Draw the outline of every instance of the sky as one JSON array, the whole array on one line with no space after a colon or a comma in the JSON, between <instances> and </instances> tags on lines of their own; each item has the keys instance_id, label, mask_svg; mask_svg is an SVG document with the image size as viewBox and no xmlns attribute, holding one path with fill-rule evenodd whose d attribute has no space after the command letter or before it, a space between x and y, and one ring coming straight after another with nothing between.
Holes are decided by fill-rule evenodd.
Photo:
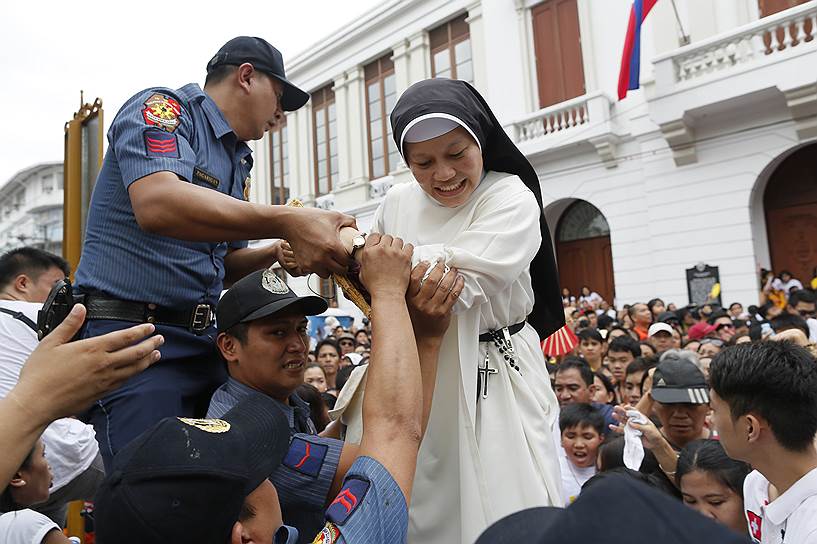
<instances>
[{"instance_id":1,"label":"sky","mask_svg":"<svg viewBox=\"0 0 817 544\"><path fill-rule=\"evenodd\" d=\"M376 0L313 0L294 2L246 0L232 1L199 0L149 1L118 0L70 2L51 0L29 2L7 2L0 16L0 102L3 111L0 123L0 187L18 171L40 162L63 161L64 125L79 108L82 89L87 103L102 97L106 130L120 106L136 92L151 86L180 87L190 81L203 85L206 64L224 42L238 35L261 36L281 50L286 62L318 41L381 4Z\"/></svg>"}]
</instances>

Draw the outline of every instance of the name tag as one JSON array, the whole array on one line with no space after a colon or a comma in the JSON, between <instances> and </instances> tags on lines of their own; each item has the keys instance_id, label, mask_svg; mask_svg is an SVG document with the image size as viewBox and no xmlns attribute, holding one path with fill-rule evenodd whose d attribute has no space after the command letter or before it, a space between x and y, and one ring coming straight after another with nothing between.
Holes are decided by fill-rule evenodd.
<instances>
[{"instance_id":1,"label":"name tag","mask_svg":"<svg viewBox=\"0 0 817 544\"><path fill-rule=\"evenodd\" d=\"M214 176L208 173L202 169L198 167L194 167L193 174L193 179L207 184L214 188L216 188L220 185L220 181Z\"/></svg>"}]
</instances>

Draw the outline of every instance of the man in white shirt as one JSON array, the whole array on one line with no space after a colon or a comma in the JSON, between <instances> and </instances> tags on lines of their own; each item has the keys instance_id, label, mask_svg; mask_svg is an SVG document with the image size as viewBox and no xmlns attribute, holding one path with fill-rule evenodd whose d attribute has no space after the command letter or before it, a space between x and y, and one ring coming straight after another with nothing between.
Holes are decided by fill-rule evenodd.
<instances>
[{"instance_id":1,"label":"man in white shirt","mask_svg":"<svg viewBox=\"0 0 817 544\"><path fill-rule=\"evenodd\" d=\"M710 366L710 392L713 421L725 450L730 457L747 462L756 469L744 481L744 506L751 537L756 542L764 544L817 544L817 450L813 441L817 430L817 365L807 350L790 342L765 342L743 344L724 350L715 357Z\"/></svg>"},{"instance_id":2,"label":"man in white shirt","mask_svg":"<svg viewBox=\"0 0 817 544\"><path fill-rule=\"evenodd\" d=\"M57 256L36 248L22 247L0 256L0 347L0 397L5 397L18 381L20 369L38 344L36 329L37 314L55 282L66 277L70 271L66 262ZM59 524L64 524L67 503L73 500L91 500L105 475L93 428L75 419L62 418L49 425L42 438L46 446L46 456L54 476L49 501L33 508L46 515Z\"/></svg>"}]
</instances>

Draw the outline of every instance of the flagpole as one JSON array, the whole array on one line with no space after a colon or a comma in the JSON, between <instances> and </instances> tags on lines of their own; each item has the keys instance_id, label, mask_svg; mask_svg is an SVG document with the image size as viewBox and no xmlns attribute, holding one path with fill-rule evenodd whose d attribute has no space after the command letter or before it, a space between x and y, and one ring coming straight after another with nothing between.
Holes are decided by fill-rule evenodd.
<instances>
[{"instance_id":1,"label":"flagpole","mask_svg":"<svg viewBox=\"0 0 817 544\"><path fill-rule=\"evenodd\" d=\"M690 36L685 33L676 5L675 0L671 0L671 2L674 12L677 23L679 28L681 32L681 41L680 45L688 45L690 42Z\"/></svg>"}]
</instances>

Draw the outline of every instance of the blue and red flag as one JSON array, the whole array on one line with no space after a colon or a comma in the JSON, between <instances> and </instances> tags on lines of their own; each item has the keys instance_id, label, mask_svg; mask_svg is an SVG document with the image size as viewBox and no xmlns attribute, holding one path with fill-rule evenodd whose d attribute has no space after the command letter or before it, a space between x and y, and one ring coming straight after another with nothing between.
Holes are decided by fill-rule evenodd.
<instances>
[{"instance_id":1,"label":"blue and red flag","mask_svg":"<svg viewBox=\"0 0 817 544\"><path fill-rule=\"evenodd\" d=\"M618 96L620 100L626 97L628 90L639 89L640 67L640 33L642 24L658 0L634 0L630 14L623 52L618 85Z\"/></svg>"}]
</instances>

